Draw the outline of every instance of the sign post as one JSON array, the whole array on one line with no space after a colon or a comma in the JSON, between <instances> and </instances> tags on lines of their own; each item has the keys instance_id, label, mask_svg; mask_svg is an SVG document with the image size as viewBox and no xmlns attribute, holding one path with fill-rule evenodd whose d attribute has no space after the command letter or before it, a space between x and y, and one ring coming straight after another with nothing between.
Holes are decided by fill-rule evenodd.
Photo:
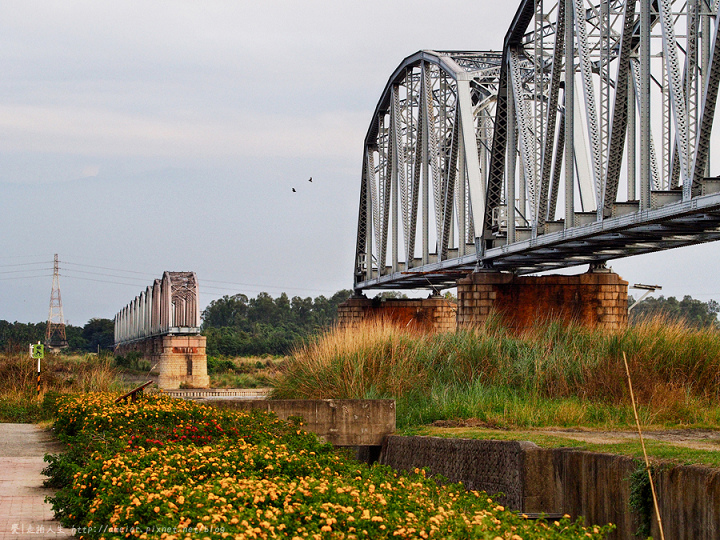
<instances>
[{"instance_id":1,"label":"sign post","mask_svg":"<svg viewBox=\"0 0 720 540\"><path fill-rule=\"evenodd\" d=\"M41 374L41 360L44 356L44 345L39 342L36 344L30 344L30 354L32 359L37 359L37 394L38 400L40 399L41 389L40 380Z\"/></svg>"}]
</instances>

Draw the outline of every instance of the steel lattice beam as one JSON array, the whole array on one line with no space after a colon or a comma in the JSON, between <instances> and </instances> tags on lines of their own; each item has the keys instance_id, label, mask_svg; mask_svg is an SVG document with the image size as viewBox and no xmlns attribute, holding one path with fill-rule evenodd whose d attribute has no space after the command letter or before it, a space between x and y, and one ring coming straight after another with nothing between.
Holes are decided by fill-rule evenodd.
<instances>
[{"instance_id":1,"label":"steel lattice beam","mask_svg":"<svg viewBox=\"0 0 720 540\"><path fill-rule=\"evenodd\" d=\"M695 0L560 0L559 4L534 0L522 0L506 35L501 52L450 52L422 51L405 59L391 76L377 106L365 140L355 270L355 289L438 287L452 286L457 275L482 267L525 273L611 259L719 239L720 179L709 178L710 139L720 84L720 34L717 19L718 2Z\"/></svg>"}]
</instances>

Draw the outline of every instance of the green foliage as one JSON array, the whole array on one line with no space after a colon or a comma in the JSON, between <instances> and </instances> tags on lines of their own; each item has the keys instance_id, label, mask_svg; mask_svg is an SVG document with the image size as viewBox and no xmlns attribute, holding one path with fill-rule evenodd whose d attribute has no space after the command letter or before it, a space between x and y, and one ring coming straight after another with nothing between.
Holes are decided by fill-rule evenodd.
<instances>
[{"instance_id":1,"label":"green foliage","mask_svg":"<svg viewBox=\"0 0 720 540\"><path fill-rule=\"evenodd\" d=\"M49 499L57 516L65 526L81 529L83 538L118 537L167 538L187 537L238 538L397 538L510 538L514 533L525 539L604 539L613 527L587 527L566 517L552 523L526 520L496 504L484 492L466 491L461 484L440 485L420 470L402 475L384 466L369 467L344 456L301 429L300 422L284 422L265 412L227 411L161 396L144 396L134 403L114 403L115 394L71 396L57 402L55 431L69 445L67 454L46 457L48 484L61 488Z\"/></svg>"},{"instance_id":2,"label":"green foliage","mask_svg":"<svg viewBox=\"0 0 720 540\"><path fill-rule=\"evenodd\" d=\"M234 362L230 359L207 356L207 370L209 374L220 373L231 371L233 372L240 371Z\"/></svg>"},{"instance_id":3,"label":"green foliage","mask_svg":"<svg viewBox=\"0 0 720 540\"><path fill-rule=\"evenodd\" d=\"M137 371L147 371L150 367L147 361L144 360L143 354L137 351L130 351L124 356L115 356L114 359L115 364L119 367Z\"/></svg>"},{"instance_id":4,"label":"green foliage","mask_svg":"<svg viewBox=\"0 0 720 540\"><path fill-rule=\"evenodd\" d=\"M0 350L7 352L18 352L27 351L30 343L43 342L45 337L46 323L21 323L17 322L11 323L4 320L0 320Z\"/></svg>"},{"instance_id":5,"label":"green foliage","mask_svg":"<svg viewBox=\"0 0 720 540\"><path fill-rule=\"evenodd\" d=\"M98 350L112 350L114 343L114 321L110 319L91 318L83 328L82 336L86 343L85 349L94 352Z\"/></svg>"},{"instance_id":6,"label":"green foliage","mask_svg":"<svg viewBox=\"0 0 720 540\"><path fill-rule=\"evenodd\" d=\"M651 525L654 507L649 475L645 464L639 462L637 467L630 475L628 479L630 486L629 507L637 514L638 524L636 535L642 538L648 538L651 533ZM651 474L653 471L651 466Z\"/></svg>"},{"instance_id":7,"label":"green foliage","mask_svg":"<svg viewBox=\"0 0 720 540\"><path fill-rule=\"evenodd\" d=\"M630 311L630 323L637 323L648 318L663 317L671 321L681 321L691 326L699 328L711 327L716 328L720 327L717 316L720 311L720 303L714 300L703 302L686 295L680 302L674 297L664 298L663 296L646 298ZM628 301L629 307L634 304L633 296L629 296Z\"/></svg>"},{"instance_id":8,"label":"green foliage","mask_svg":"<svg viewBox=\"0 0 720 540\"><path fill-rule=\"evenodd\" d=\"M274 299L267 293L263 292L251 299L242 294L228 296L212 301L202 313L203 323L203 334L207 339L207 353L212 356L250 356L267 354L285 355L309 336L334 324L337 318L337 306L351 296L351 291L344 290L336 293L330 299L320 296L314 299L297 297L290 298L284 293Z\"/></svg>"}]
</instances>

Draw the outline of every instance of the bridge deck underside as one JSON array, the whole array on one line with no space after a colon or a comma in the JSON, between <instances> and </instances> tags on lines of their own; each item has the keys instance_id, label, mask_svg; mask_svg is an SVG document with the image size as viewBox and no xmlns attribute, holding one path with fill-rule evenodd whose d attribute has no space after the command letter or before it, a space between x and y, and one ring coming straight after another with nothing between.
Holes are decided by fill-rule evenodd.
<instances>
[{"instance_id":1,"label":"bridge deck underside","mask_svg":"<svg viewBox=\"0 0 720 540\"><path fill-rule=\"evenodd\" d=\"M642 212L606 219L602 221L549 234L540 235L535 238L487 250L484 257L480 258L475 254L443 261L381 276L381 277L356 284L357 289L383 288L388 289L443 288L454 287L457 280L478 268L478 262L484 267L499 271L514 271L519 274L526 274L593 263L601 263L613 259L720 240L720 192Z\"/></svg>"}]
</instances>

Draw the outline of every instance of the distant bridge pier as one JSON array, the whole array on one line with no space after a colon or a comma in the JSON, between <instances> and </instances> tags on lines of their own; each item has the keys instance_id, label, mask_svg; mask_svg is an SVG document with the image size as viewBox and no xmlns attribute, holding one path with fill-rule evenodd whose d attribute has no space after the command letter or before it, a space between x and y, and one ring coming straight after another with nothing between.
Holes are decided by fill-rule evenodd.
<instances>
[{"instance_id":1,"label":"distant bridge pier","mask_svg":"<svg viewBox=\"0 0 720 540\"><path fill-rule=\"evenodd\" d=\"M177 389L181 387L198 388L209 388L209 377L207 373L206 336L197 335L162 335L148 338L130 343L118 345L115 350L116 355L126 356L129 352L137 352L150 361L151 373L158 375L158 387L162 389Z\"/></svg>"},{"instance_id":2,"label":"distant bridge pier","mask_svg":"<svg viewBox=\"0 0 720 540\"><path fill-rule=\"evenodd\" d=\"M115 316L115 354L124 356L131 352L138 352L148 359L152 367L151 371L159 375L158 386L162 389L176 389L182 386L194 388L209 388L209 378L207 372L206 338L200 335L200 319L198 299L198 281L193 272L164 272L162 279L156 279L153 286L149 287Z\"/></svg>"}]
</instances>

